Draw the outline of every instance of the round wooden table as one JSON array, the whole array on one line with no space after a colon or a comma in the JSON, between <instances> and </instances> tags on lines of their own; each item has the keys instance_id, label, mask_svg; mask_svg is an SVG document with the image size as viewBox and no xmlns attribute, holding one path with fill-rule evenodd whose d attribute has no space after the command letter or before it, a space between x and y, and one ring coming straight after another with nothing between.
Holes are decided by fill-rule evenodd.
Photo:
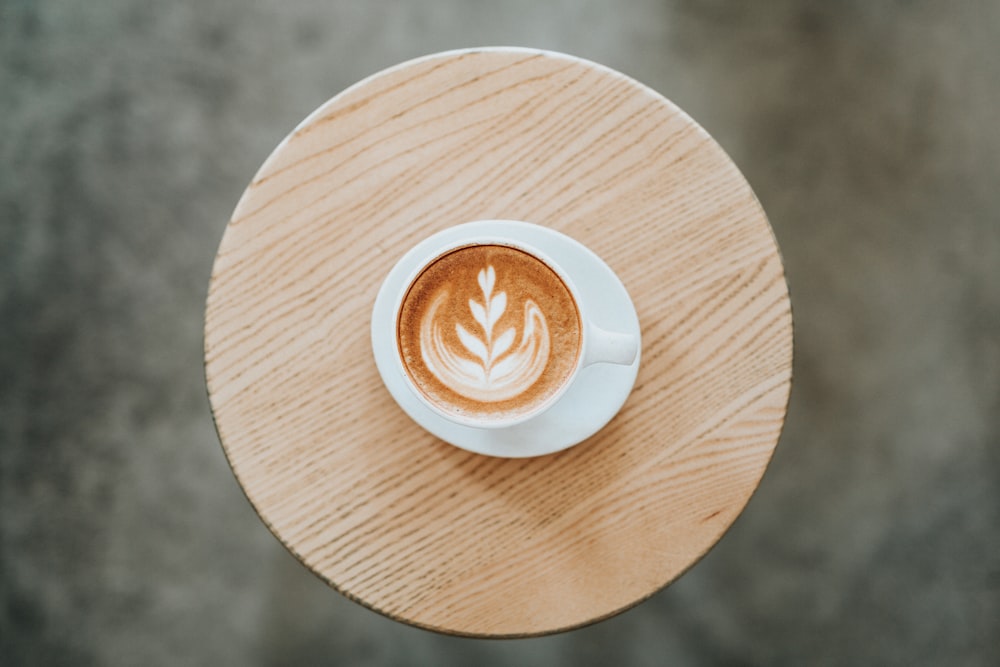
<instances>
[{"instance_id":1,"label":"round wooden table","mask_svg":"<svg viewBox=\"0 0 1000 667\"><path fill-rule=\"evenodd\" d=\"M770 459L783 425L791 382L792 330L790 302L777 246L764 212L736 166L702 128L662 96L620 73L570 56L523 49L479 49L433 55L383 71L339 94L306 119L268 158L242 196L226 229L213 270L206 311L205 358L209 395L221 442L240 485L266 525L300 561L342 594L390 617L436 631L475 636L526 636L569 629L616 614L657 592L705 554L743 509ZM642 330L643 356L635 389L617 417L597 435L564 452L531 459L500 459L469 453L434 438L411 421L393 401L376 371L368 334L375 292L392 266L414 243L445 227L482 219L520 219L560 230L594 250L616 271L634 299Z\"/></svg>"}]
</instances>

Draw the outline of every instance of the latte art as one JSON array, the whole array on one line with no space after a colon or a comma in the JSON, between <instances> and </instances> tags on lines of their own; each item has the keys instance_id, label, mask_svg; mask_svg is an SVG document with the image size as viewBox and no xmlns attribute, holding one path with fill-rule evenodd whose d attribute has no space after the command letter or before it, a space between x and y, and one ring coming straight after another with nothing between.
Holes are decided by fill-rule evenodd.
<instances>
[{"instance_id":1,"label":"latte art","mask_svg":"<svg viewBox=\"0 0 1000 667\"><path fill-rule=\"evenodd\" d=\"M502 245L471 245L449 252L433 261L413 281L403 299L397 318L397 341L406 372L419 392L437 407L454 414L476 418L503 419L529 412L557 393L573 373L579 356L581 341L580 315L569 289L548 265L525 251Z\"/></svg>"},{"instance_id":2,"label":"latte art","mask_svg":"<svg viewBox=\"0 0 1000 667\"><path fill-rule=\"evenodd\" d=\"M517 327L511 327L498 334L494 331L507 306L507 295L505 291L494 292L496 277L494 266L479 271L477 281L483 296L483 303L470 299L468 303L472 318L479 326L471 332L459 322L454 325L464 353L451 350L441 334L441 324L436 321L437 312L450 295L443 291L431 305L421 322L420 343L422 358L429 371L446 387L467 398L485 402L503 401L523 393L540 377L548 361L550 346L549 332L544 315L536 303L530 299L525 302L518 346L513 347L518 335Z\"/></svg>"}]
</instances>

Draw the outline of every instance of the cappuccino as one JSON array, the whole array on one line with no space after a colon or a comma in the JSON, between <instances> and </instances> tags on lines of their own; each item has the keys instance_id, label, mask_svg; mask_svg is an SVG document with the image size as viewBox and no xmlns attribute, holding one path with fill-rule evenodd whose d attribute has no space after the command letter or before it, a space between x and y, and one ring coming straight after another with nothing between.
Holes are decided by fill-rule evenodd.
<instances>
[{"instance_id":1,"label":"cappuccino","mask_svg":"<svg viewBox=\"0 0 1000 667\"><path fill-rule=\"evenodd\" d=\"M582 343L582 322L574 296L558 274L543 261L516 247L498 244L467 245L450 251L432 261L414 278L401 302L397 319L396 340L405 371L422 396L442 411L470 419L503 420L529 414L557 394L574 373L580 358Z\"/></svg>"}]
</instances>

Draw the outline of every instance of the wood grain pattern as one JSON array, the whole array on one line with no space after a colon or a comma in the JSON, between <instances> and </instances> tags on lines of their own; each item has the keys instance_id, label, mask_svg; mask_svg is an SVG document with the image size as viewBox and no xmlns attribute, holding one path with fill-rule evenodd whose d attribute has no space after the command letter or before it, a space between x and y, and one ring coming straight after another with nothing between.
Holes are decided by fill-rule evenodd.
<instances>
[{"instance_id":1,"label":"wood grain pattern","mask_svg":"<svg viewBox=\"0 0 1000 667\"><path fill-rule=\"evenodd\" d=\"M792 326L783 268L767 219L740 172L704 130L662 97L619 73L567 56L522 50L451 52L414 61L373 76L332 99L295 130L266 161L237 205L218 252L209 290L205 333L206 377L220 438L237 478L266 525L301 561L342 593L390 617L442 632L487 636L540 634L578 626L626 609L672 581L710 548L740 512L760 480L782 429L791 381ZM571 450L535 459L503 460L472 454L438 441L408 419L381 384L369 346L369 316L378 287L396 260L413 244L444 227L481 219L515 219L551 226L591 247L618 273L633 297L642 326L643 359L635 389L621 413L599 434Z\"/></svg>"}]
</instances>

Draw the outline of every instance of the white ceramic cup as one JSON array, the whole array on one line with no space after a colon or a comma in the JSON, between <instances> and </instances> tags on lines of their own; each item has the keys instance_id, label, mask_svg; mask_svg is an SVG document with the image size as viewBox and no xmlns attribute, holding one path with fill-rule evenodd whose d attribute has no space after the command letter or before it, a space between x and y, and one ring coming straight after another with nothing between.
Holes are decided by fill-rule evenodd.
<instances>
[{"instance_id":1,"label":"white ceramic cup","mask_svg":"<svg viewBox=\"0 0 1000 667\"><path fill-rule=\"evenodd\" d=\"M580 324L580 347L574 367L556 390L529 410L519 411L513 415L497 417L470 414L448 409L432 401L420 390L407 370L399 345L394 343L390 372L395 378L399 378L419 403L442 419L461 426L476 429L507 429L536 420L553 408L576 383L580 382L583 369L596 364L632 365L636 360L639 350L639 337L634 333L623 331L609 331L596 325L588 310L589 299L576 287L573 277L561 266L540 249L507 233L499 236L471 229L468 235L446 235L436 244L432 238L417 246L400 261L395 271L402 265L410 268L406 279L400 282L403 287L392 294L392 340L396 340L401 308L410 288L425 269L447 254L464 247L484 245L510 247L528 254L548 267L559 277L571 295L578 312ZM514 223L515 236L518 224L524 225L528 223ZM373 330L373 342L379 339ZM388 296L380 293L380 300Z\"/></svg>"}]
</instances>

